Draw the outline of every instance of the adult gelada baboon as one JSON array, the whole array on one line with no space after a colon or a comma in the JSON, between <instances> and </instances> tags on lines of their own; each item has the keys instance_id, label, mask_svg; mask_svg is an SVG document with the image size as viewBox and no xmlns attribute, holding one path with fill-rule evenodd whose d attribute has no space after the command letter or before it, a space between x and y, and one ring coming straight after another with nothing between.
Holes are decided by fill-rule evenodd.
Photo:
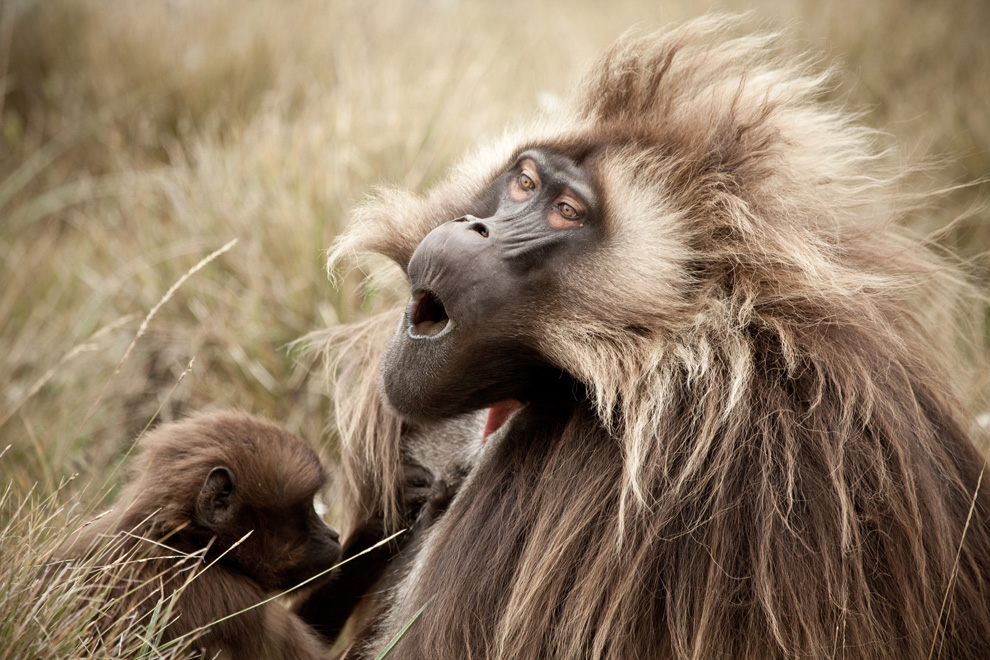
<instances>
[{"instance_id":1,"label":"adult gelada baboon","mask_svg":"<svg viewBox=\"0 0 990 660\"><path fill-rule=\"evenodd\" d=\"M423 608L390 658L990 658L990 500L979 488L984 462L967 437L968 421L945 373L959 362L951 347L969 291L956 270L896 229L898 172L885 169L874 134L819 98L830 81L810 61L784 59L771 36L732 38L733 20L707 17L666 33L623 37L596 65L569 108L470 156L425 197L391 190L363 208L335 255L367 250L393 259L408 275L412 299L382 359L381 384L392 409L417 424L489 409L479 458L445 513L430 529L368 651L377 651ZM370 464L376 440L348 449ZM394 456L402 450L383 441L402 435L380 435L378 451Z\"/></svg>"},{"instance_id":2,"label":"adult gelada baboon","mask_svg":"<svg viewBox=\"0 0 990 660\"><path fill-rule=\"evenodd\" d=\"M161 615L174 619L163 628L162 643L197 632L191 645L209 658L277 658L309 660L326 657L328 650L304 621L280 603L262 602L331 568L341 556L338 534L321 520L314 507L314 498L325 485L326 474L317 455L303 439L266 420L240 412L224 411L196 415L154 430L140 440L133 478L121 492L118 505L68 542L60 557L92 563L93 592L106 599L97 631L116 625L121 618L133 617L139 630Z\"/></svg>"}]
</instances>

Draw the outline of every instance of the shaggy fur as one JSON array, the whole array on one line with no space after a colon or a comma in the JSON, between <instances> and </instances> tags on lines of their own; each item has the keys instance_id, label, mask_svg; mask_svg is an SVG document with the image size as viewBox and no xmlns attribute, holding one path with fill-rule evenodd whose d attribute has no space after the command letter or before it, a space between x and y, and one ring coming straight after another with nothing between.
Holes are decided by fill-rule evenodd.
<instances>
[{"instance_id":1,"label":"shaggy fur","mask_svg":"<svg viewBox=\"0 0 990 660\"><path fill-rule=\"evenodd\" d=\"M87 527L62 550L61 557L92 565L92 595L105 601L94 627L97 635L126 618L134 619L134 629L143 630L160 617L173 622L156 628L163 630L160 644L197 632L189 647L201 650L203 657L235 659L275 658L310 660L327 656L327 649L303 621L278 602L261 603L286 589L284 574L309 560L308 538L301 538L294 515L300 506L310 507L315 492L323 486L327 477L317 456L303 439L266 420L238 412L217 412L197 415L159 428L140 439L140 453L133 467L135 477L121 492L118 506ZM237 517L219 531L206 530L197 522L196 499L212 467L227 466L236 476ZM277 517L248 519L249 513L272 510ZM340 554L329 556L327 569Z\"/></svg>"},{"instance_id":2,"label":"shaggy fur","mask_svg":"<svg viewBox=\"0 0 990 660\"><path fill-rule=\"evenodd\" d=\"M585 394L572 408L522 411L498 439L491 439L446 515L431 529L370 650L379 648L425 605L422 614L392 653L395 658L990 658L990 500L980 485L984 464L964 430L969 426L946 372L958 363L952 346L969 291L956 270L890 225L897 213L896 172L886 169L874 134L819 99L830 79L807 62L781 58L774 36L732 38L733 20L709 17L665 33L623 37L594 68L570 107L473 154L424 197L383 190L336 246L332 261L362 250L385 255L403 267L422 238L437 225L471 211L471 202L523 149L539 145L578 155L598 182L605 209L603 239L593 259L572 263L527 342L573 378ZM366 376L343 421L345 461L386 508L404 436ZM376 322L389 334L397 315Z\"/></svg>"},{"instance_id":3,"label":"shaggy fur","mask_svg":"<svg viewBox=\"0 0 990 660\"><path fill-rule=\"evenodd\" d=\"M390 411L380 395L377 375L381 362L383 345L393 330L396 314L392 311L357 324L338 326L303 337L299 343L325 363L335 394L333 407L342 446L338 479L334 479L334 501L338 502L345 517L344 558L365 551L384 539L399 534L391 543L347 562L337 574L335 580L311 593L300 613L329 639L334 639L344 623L339 614L355 605L356 645L379 634L390 602L386 595L403 579L436 519L442 514L474 465L482 449L481 438L485 423L485 412L430 423L401 421Z\"/></svg>"},{"instance_id":4,"label":"shaggy fur","mask_svg":"<svg viewBox=\"0 0 990 660\"><path fill-rule=\"evenodd\" d=\"M458 487L477 459L482 447L479 441L486 419L482 413L428 423L399 420L390 410L380 395L377 375L381 366L383 346L394 331L398 315L392 310L365 321L314 332L298 341L308 352L323 363L330 378L328 384L334 392L334 417L342 445L339 478L333 480L334 497L345 517L343 527L347 537L370 520L380 518L384 524L384 537L406 529L422 530L406 514L410 509L404 481L404 470L412 466L424 468L435 481ZM418 507L412 506L414 516L420 513Z\"/></svg>"}]
</instances>

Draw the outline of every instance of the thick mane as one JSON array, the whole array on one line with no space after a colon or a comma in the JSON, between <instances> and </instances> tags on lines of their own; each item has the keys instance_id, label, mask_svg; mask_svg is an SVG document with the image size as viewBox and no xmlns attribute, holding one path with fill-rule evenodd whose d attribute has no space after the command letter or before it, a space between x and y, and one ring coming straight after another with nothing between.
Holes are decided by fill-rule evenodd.
<instances>
[{"instance_id":1,"label":"thick mane","mask_svg":"<svg viewBox=\"0 0 990 660\"><path fill-rule=\"evenodd\" d=\"M414 463L436 471L434 477L442 478L471 465L480 447L478 440L484 425L484 416L471 415L432 424L403 421L391 410L381 395L378 375L382 357L382 349L402 312L398 309L391 309L362 322L340 325L312 332L298 341L310 357L318 359L324 366L328 389L333 393L333 419L341 444L341 457L337 478L332 482L333 498L344 515L343 528L349 531L370 517L380 517L388 531L398 531L405 526L400 519L400 502L404 464Z\"/></svg>"},{"instance_id":2,"label":"thick mane","mask_svg":"<svg viewBox=\"0 0 990 660\"><path fill-rule=\"evenodd\" d=\"M405 266L415 246L433 227L461 214L517 152L537 144L571 153L600 179L605 206L604 244L592 267L577 263L533 339L542 353L590 392L564 428L527 434L525 422L484 458L436 530L398 598L390 629L399 629L433 594L439 594L403 643L413 656L451 657L451 649L486 649L485 657L635 657L653 647L657 657L978 657L990 638L990 537L987 530L990 501L979 489L982 462L967 437L968 420L951 385L961 318L975 298L956 268L893 225L905 202L877 135L821 100L831 77L807 61L784 58L774 36L730 38L733 20L713 17L666 33L623 37L588 77L570 113L548 119L470 157L425 198L390 191L358 213L358 222L336 247L335 259L360 249L378 252Z\"/></svg>"},{"instance_id":3,"label":"thick mane","mask_svg":"<svg viewBox=\"0 0 990 660\"><path fill-rule=\"evenodd\" d=\"M581 135L608 135L609 148L588 157L610 190L624 191L620 199L610 200L611 232L600 269L575 268L562 306L569 320L549 318L541 349L591 388L603 423L625 439L628 490L649 510L644 492L660 484L678 489L701 464L691 460L684 473L674 468L667 424L682 391L698 396L690 410L693 458L700 458L761 406L762 388L802 376L813 380L804 394L811 413L830 393L836 405L833 431L842 435L853 426L869 426L873 414L909 418L919 412L912 387L940 392L951 382L942 366L954 367L953 332L973 295L952 266L906 239L893 224L898 210L897 169L886 166L875 134L819 101L830 76L810 73L807 63L786 61L773 50L773 37L745 37L725 41L725 19L707 19L662 36L627 37L608 53L582 90ZM955 416L953 395L934 394L937 408ZM649 465L661 482L641 484ZM776 378L762 384L757 377L772 370Z\"/></svg>"},{"instance_id":4,"label":"thick mane","mask_svg":"<svg viewBox=\"0 0 990 660\"><path fill-rule=\"evenodd\" d=\"M398 490L401 480L401 420L389 410L380 393L378 376L384 344L394 330L396 320L402 313L398 310L390 310L362 322L335 326L313 332L299 340L311 357L318 357L323 363L327 377L327 385L333 396L333 417L341 445L341 463L337 478L332 481L334 501L338 502L347 519L343 521L343 530L351 531L358 522L377 512L386 522L389 529L394 527L398 518Z\"/></svg>"}]
</instances>

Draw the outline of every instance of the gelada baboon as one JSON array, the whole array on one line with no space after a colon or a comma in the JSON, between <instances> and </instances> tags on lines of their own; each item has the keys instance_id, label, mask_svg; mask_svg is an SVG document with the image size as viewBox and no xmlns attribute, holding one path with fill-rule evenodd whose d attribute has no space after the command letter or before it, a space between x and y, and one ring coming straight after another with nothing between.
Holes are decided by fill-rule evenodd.
<instances>
[{"instance_id":1,"label":"gelada baboon","mask_svg":"<svg viewBox=\"0 0 990 660\"><path fill-rule=\"evenodd\" d=\"M305 441L269 421L236 411L201 414L156 429L140 440L134 478L122 489L117 507L101 517L72 542L65 555L94 561L94 580L101 583L108 601L102 626L109 625L121 617L146 617L179 589L172 621L164 630L164 642L206 627L191 647L202 649L206 658L326 658L326 647L301 619L276 601L226 619L331 568L340 558L339 534L324 523L314 508L314 497L325 486L326 476L321 461Z\"/></svg>"},{"instance_id":2,"label":"gelada baboon","mask_svg":"<svg viewBox=\"0 0 990 660\"><path fill-rule=\"evenodd\" d=\"M707 18L662 34L624 37L597 63L568 108L473 154L424 197L388 190L361 210L335 255L366 251L388 256L407 273L412 298L382 359L381 381L388 404L403 418L421 424L488 409L478 460L441 518L430 529L366 652L376 652L422 609L390 658L990 658L990 498L979 488L984 462L967 436L968 421L946 373L959 363L952 346L970 291L954 268L894 227L898 211L897 175L877 150L878 136L820 98L831 80L810 60L783 57L775 37L732 37L733 19ZM401 454L401 432L345 443L357 462ZM366 406L380 427L387 410L372 400Z\"/></svg>"}]
</instances>

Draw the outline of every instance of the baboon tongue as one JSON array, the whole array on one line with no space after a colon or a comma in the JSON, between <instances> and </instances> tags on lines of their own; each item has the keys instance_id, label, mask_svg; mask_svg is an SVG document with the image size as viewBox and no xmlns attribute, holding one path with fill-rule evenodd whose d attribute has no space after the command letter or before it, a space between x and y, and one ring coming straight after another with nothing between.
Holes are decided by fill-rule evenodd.
<instances>
[{"instance_id":1,"label":"baboon tongue","mask_svg":"<svg viewBox=\"0 0 990 660\"><path fill-rule=\"evenodd\" d=\"M495 432L502 427L513 413L524 406L523 402L513 399L509 399L498 402L490 408L486 424L483 435L482 444L486 441L488 436Z\"/></svg>"}]
</instances>

